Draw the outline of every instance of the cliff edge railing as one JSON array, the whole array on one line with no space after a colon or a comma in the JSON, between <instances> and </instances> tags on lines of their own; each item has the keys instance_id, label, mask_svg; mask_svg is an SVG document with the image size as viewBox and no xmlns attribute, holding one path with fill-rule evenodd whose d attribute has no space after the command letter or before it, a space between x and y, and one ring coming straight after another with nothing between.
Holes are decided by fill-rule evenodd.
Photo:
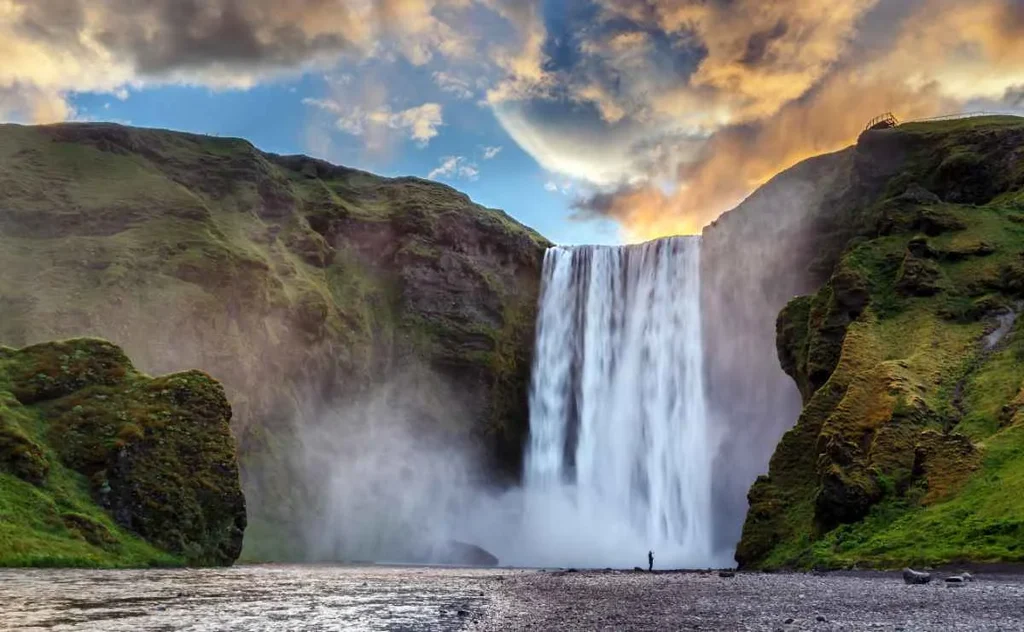
<instances>
[{"instance_id":1,"label":"cliff edge railing","mask_svg":"<svg viewBox=\"0 0 1024 632\"><path fill-rule=\"evenodd\" d=\"M864 131L879 129L886 129L898 127L905 124L912 123L920 123L944 121L989 116L998 116L1006 114L1005 112L981 111L970 111L923 118L918 118L901 121L891 112L887 112L879 115L870 120L865 127Z\"/></svg>"}]
</instances>

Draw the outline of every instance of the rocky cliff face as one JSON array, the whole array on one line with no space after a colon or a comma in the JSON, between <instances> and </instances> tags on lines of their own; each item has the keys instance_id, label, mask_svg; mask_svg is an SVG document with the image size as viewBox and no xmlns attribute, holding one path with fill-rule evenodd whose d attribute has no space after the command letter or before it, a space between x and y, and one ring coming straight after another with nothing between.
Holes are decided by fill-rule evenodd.
<instances>
[{"instance_id":1,"label":"rocky cliff face","mask_svg":"<svg viewBox=\"0 0 1024 632\"><path fill-rule=\"evenodd\" d=\"M443 430L445 440L463 442L481 451L493 477L515 477L527 424L527 385L540 267L547 242L500 211L482 208L449 187L413 178L388 179L304 157L265 154L244 141L101 124L70 124L44 127L0 126L0 337L0 342L14 346L79 335L101 336L122 345L143 370L160 373L200 367L223 382L233 406L251 522L247 546L258 557L301 557L305 546L295 521L312 511L316 495L307 485L295 450L300 429L336 402L364 393L384 382L409 386L392 389L395 405L415 410L422 427ZM450 414L455 401L461 414Z\"/></svg>"},{"instance_id":2,"label":"rocky cliff face","mask_svg":"<svg viewBox=\"0 0 1024 632\"><path fill-rule=\"evenodd\" d=\"M206 374L194 370L153 379L139 374L119 348L101 340L80 339L57 343L44 343L17 350L0 347L0 520L0 565L133 565L154 564L231 565L240 554L246 522L245 501L241 490L234 441L230 430L231 410L221 386Z\"/></svg>"},{"instance_id":3,"label":"rocky cliff face","mask_svg":"<svg viewBox=\"0 0 1024 632\"><path fill-rule=\"evenodd\" d=\"M723 215L704 230L702 249L702 307L709 407L721 446L715 466L715 513L718 548L733 550L747 509L746 491L765 465L782 434L791 427L801 408L800 395L790 378L780 369L775 351L775 317L793 296L810 292L827 278L837 251L848 237L844 219L858 200L875 192L879 186L876 178L860 174L853 166L862 160L855 148L835 153L812 158L773 178L735 209Z\"/></svg>"},{"instance_id":4,"label":"rocky cliff face","mask_svg":"<svg viewBox=\"0 0 1024 632\"><path fill-rule=\"evenodd\" d=\"M759 478L749 492L750 507L736 556L741 566L757 568L870 565L883 567L963 561L1017 561L1023 559L1024 431L1015 413L1024 385L1024 340L1017 317L1021 309L1024 244L1024 121L1009 116L923 124L866 132L852 150L831 203L812 210L817 225L811 243L827 276L817 290L791 300L777 317L776 338L780 365L794 379L803 407L795 426L784 434L772 457L768 474Z\"/></svg>"}]
</instances>

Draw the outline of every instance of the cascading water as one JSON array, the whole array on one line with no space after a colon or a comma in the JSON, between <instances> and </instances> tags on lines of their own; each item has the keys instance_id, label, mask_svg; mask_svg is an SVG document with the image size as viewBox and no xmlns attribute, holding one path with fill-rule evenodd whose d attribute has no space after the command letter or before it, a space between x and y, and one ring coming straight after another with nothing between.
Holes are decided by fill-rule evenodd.
<instances>
[{"instance_id":1,"label":"cascading water","mask_svg":"<svg viewBox=\"0 0 1024 632\"><path fill-rule=\"evenodd\" d=\"M674 237L637 245L618 247L554 247L545 254L530 405L531 431L525 464L524 515L532 545L534 564L631 567L645 561L647 549L654 549L659 567L706 567L715 565L712 548L711 472L713 449L704 395L700 294L700 237Z\"/></svg>"}]
</instances>

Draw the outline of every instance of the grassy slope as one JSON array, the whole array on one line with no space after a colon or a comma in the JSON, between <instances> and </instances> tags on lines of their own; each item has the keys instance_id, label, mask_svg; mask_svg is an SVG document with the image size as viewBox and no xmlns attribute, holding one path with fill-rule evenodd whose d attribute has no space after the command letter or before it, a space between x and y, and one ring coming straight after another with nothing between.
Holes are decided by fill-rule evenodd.
<instances>
[{"instance_id":1,"label":"grassy slope","mask_svg":"<svg viewBox=\"0 0 1024 632\"><path fill-rule=\"evenodd\" d=\"M987 350L984 339L1008 307L1021 312L1024 246L1024 164L1019 149L1024 120L991 118L904 126L895 132L911 149L906 165L879 201L860 209L860 236L851 243L828 284L817 295L796 300L779 316L779 346L784 368L795 377L805 397L805 408L795 428L787 433L773 456L769 476L760 478L750 492L751 509L737 555L743 565L763 568L931 565L956 561L1024 561L1024 416L1016 413L1024 398L1024 334L1021 317L1001 343ZM913 182L971 204L898 197Z\"/></svg>"},{"instance_id":2,"label":"grassy slope","mask_svg":"<svg viewBox=\"0 0 1024 632\"><path fill-rule=\"evenodd\" d=\"M252 519L247 540L250 556L281 559L301 555L289 522L309 504L292 461L297 422L325 399L350 395L417 363L439 368L484 401L475 406L474 427L459 429L486 443L501 471L514 472L525 427L525 397L540 258L547 241L499 211L484 209L449 187L413 178L389 179L308 159L264 154L245 141L109 125L5 126L0 126L0 314L0 343L15 346L82 335L99 336L116 342L147 372L164 373L199 367L222 380L232 401Z\"/></svg>"},{"instance_id":3,"label":"grassy slope","mask_svg":"<svg viewBox=\"0 0 1024 632\"><path fill-rule=\"evenodd\" d=\"M82 339L16 350L0 347L0 566L138 567L226 562L218 557L226 532L222 521L233 519L225 502L243 513L233 446L227 427L229 417L221 388L198 372L153 379L137 373L119 349L102 341ZM134 526L135 532L122 527L95 500L105 494L111 497L111 507ZM115 498L129 488L127 506ZM131 464L133 453L145 462ZM200 409L212 405L206 419ZM138 535L149 532L150 543ZM231 546L240 547L239 535ZM237 547L227 557L237 556Z\"/></svg>"}]
</instances>

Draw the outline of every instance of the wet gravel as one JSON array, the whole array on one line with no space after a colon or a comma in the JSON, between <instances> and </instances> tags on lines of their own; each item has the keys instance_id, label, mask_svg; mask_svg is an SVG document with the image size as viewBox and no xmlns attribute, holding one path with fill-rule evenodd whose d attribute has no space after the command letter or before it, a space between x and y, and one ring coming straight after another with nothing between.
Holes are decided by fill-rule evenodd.
<instances>
[{"instance_id":1,"label":"wet gravel","mask_svg":"<svg viewBox=\"0 0 1024 632\"><path fill-rule=\"evenodd\" d=\"M976 574L977 581L952 588L938 578L925 586L906 586L898 574L739 574L724 578L715 573L660 573L605 571L573 572L501 569L487 570L436 568L265 565L222 569L117 571L0 569L0 630L148 631L277 630L287 631L352 630L452 631L465 630L636 630L821 631L1024 630L1024 575L1010 573Z\"/></svg>"},{"instance_id":2,"label":"wet gravel","mask_svg":"<svg viewBox=\"0 0 1024 632\"><path fill-rule=\"evenodd\" d=\"M977 581L955 587L947 586L940 575L928 585L906 586L898 574L867 573L855 574L740 574L724 578L715 573L611 572L534 572L510 574L492 591L488 618L473 622L473 630L625 630L834 631L989 631L1024 630L1024 577L1017 575L975 575Z\"/></svg>"}]
</instances>

